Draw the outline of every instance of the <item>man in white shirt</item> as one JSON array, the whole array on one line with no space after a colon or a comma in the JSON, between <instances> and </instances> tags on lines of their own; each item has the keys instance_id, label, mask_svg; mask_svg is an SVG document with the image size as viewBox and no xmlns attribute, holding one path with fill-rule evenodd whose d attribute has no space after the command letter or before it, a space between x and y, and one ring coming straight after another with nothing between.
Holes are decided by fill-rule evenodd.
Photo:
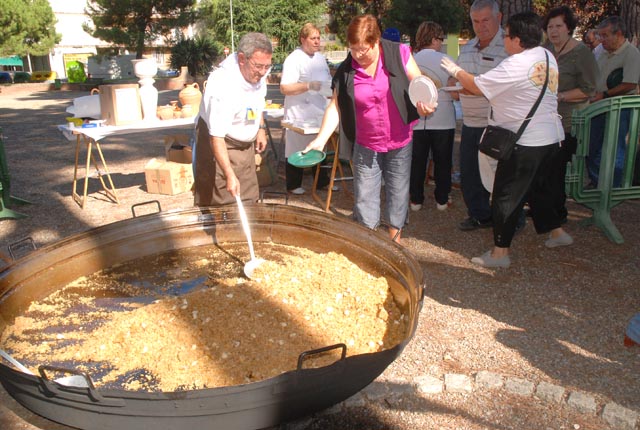
<instances>
[{"instance_id":1,"label":"man in white shirt","mask_svg":"<svg viewBox=\"0 0 640 430\"><path fill-rule=\"evenodd\" d=\"M461 187L464 200L468 210L468 217L458 225L463 232L492 226L490 200L490 193L483 186L478 165L478 145L483 132L488 123L490 108L488 100L483 95L475 95L463 90L459 94L463 115L463 124L461 136L460 159ZM476 37L461 47L457 63L465 70L474 75L483 74L494 68L509 55L505 52L502 30L500 26L502 15L495 0L475 0L470 9L471 20Z\"/></svg>"},{"instance_id":2,"label":"man in white shirt","mask_svg":"<svg viewBox=\"0 0 640 430\"><path fill-rule=\"evenodd\" d=\"M197 136L195 162L194 204L198 206L220 205L233 203L237 194L244 200L255 202L259 198L259 192L254 153L263 151L267 146L266 126L262 115L267 90L266 77L271 67L272 55L272 46L268 38L262 33L248 33L239 41L238 52L224 62L222 66L210 74L201 103L197 125Z\"/></svg>"}]
</instances>

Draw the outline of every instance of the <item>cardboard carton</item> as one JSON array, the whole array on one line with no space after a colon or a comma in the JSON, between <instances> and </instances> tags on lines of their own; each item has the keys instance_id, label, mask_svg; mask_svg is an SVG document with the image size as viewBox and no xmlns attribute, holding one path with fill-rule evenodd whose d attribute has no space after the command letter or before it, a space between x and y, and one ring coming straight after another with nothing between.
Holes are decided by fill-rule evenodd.
<instances>
[{"instance_id":1,"label":"cardboard carton","mask_svg":"<svg viewBox=\"0 0 640 430\"><path fill-rule=\"evenodd\" d=\"M191 136L187 134L176 134L174 135L169 135L164 137L165 144L166 160L178 163L185 163L192 164L192 149L189 143Z\"/></svg>"},{"instance_id":2,"label":"cardboard carton","mask_svg":"<svg viewBox=\"0 0 640 430\"><path fill-rule=\"evenodd\" d=\"M124 125L142 121L142 111L139 93L139 88L138 84L116 84L114 85L99 85L101 118L105 120L106 125Z\"/></svg>"},{"instance_id":3,"label":"cardboard carton","mask_svg":"<svg viewBox=\"0 0 640 430\"><path fill-rule=\"evenodd\" d=\"M147 192L157 194L173 195L185 192L190 190L194 181L192 169L190 164L175 163L175 162L160 160L153 158L145 165L145 173Z\"/></svg>"}]
</instances>

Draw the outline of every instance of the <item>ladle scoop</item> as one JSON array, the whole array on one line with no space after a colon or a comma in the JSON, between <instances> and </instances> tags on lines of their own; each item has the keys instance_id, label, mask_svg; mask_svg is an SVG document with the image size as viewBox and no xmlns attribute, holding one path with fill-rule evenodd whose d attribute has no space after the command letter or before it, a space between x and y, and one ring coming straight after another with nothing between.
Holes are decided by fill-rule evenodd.
<instances>
[{"instance_id":1,"label":"ladle scoop","mask_svg":"<svg viewBox=\"0 0 640 430\"><path fill-rule=\"evenodd\" d=\"M255 269L265 262L265 260L256 258L254 251L250 229L247 216L241 199L239 195L235 196L237 202L241 221L244 232L247 239L248 244L250 253L250 261L246 262L244 268L244 273L247 278L252 279Z\"/></svg>"}]
</instances>

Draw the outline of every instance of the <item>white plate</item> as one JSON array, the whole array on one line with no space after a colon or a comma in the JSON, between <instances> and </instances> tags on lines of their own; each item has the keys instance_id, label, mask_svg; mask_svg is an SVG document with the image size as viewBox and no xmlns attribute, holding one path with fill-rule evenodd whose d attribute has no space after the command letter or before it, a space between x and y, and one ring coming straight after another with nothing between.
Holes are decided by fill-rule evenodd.
<instances>
[{"instance_id":1,"label":"white plate","mask_svg":"<svg viewBox=\"0 0 640 430\"><path fill-rule=\"evenodd\" d=\"M455 85L456 86L446 86L441 88L442 90L447 91L459 91L463 89L463 88L464 87Z\"/></svg>"},{"instance_id":2,"label":"white plate","mask_svg":"<svg viewBox=\"0 0 640 430\"><path fill-rule=\"evenodd\" d=\"M426 77L421 75L412 80L408 89L410 100L416 106L418 101L421 101L427 105L432 106L438 101L438 91L434 83Z\"/></svg>"}]
</instances>

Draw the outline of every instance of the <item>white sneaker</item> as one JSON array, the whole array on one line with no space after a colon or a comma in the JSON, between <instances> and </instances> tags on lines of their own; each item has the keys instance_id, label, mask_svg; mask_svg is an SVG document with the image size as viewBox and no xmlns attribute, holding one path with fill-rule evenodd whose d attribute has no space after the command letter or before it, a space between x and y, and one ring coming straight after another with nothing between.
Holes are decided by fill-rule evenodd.
<instances>
[{"instance_id":1,"label":"white sneaker","mask_svg":"<svg viewBox=\"0 0 640 430\"><path fill-rule=\"evenodd\" d=\"M422 204L418 204L410 203L410 209L413 211L418 211L422 208Z\"/></svg>"},{"instance_id":2,"label":"white sneaker","mask_svg":"<svg viewBox=\"0 0 640 430\"><path fill-rule=\"evenodd\" d=\"M436 206L437 210L442 211L446 210L449 206L449 203L442 204L436 203Z\"/></svg>"},{"instance_id":3,"label":"white sneaker","mask_svg":"<svg viewBox=\"0 0 640 430\"><path fill-rule=\"evenodd\" d=\"M305 189L301 187L299 187L292 190L289 190L290 193L297 195L301 195L305 193Z\"/></svg>"}]
</instances>

